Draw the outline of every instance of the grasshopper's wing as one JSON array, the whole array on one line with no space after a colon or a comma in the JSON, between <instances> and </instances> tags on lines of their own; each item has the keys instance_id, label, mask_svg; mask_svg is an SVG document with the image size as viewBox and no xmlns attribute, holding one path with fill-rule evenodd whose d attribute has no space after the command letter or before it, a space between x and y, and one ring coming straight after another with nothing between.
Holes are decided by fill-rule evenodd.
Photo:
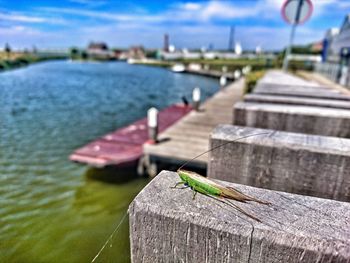
<instances>
[{"instance_id":1,"label":"grasshopper's wing","mask_svg":"<svg viewBox=\"0 0 350 263\"><path fill-rule=\"evenodd\" d=\"M264 201L260 200L256 198L249 196L236 189L232 187L227 186L223 186L221 190L222 190L222 196L226 198L231 199L242 202L246 202L253 201L262 204L268 205L271 203Z\"/></svg>"}]
</instances>

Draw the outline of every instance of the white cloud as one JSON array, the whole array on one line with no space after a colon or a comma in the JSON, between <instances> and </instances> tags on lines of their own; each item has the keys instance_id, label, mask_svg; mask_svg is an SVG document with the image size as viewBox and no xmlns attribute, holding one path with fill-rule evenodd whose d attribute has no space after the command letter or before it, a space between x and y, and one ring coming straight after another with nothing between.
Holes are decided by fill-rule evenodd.
<instances>
[{"instance_id":1,"label":"white cloud","mask_svg":"<svg viewBox=\"0 0 350 263\"><path fill-rule=\"evenodd\" d=\"M260 2L264 5L269 9L271 9L280 10L282 6L285 1L286 0L264 0L266 1L262 1Z\"/></svg>"},{"instance_id":2,"label":"white cloud","mask_svg":"<svg viewBox=\"0 0 350 263\"><path fill-rule=\"evenodd\" d=\"M139 14L141 15L127 14L115 13L111 12L93 11L89 10L72 8L63 8L47 7L43 7L45 8L40 8L41 11L44 11L52 13L65 14L81 16L92 18L94 18L115 21L120 21L124 22L131 21L135 21L158 22L163 20L164 18L160 16L154 15L147 15Z\"/></svg>"},{"instance_id":3,"label":"white cloud","mask_svg":"<svg viewBox=\"0 0 350 263\"><path fill-rule=\"evenodd\" d=\"M33 16L24 15L19 13L10 13L0 12L0 20L7 21L15 22L30 23L39 23L58 24L62 24L66 23L66 21L60 18L45 17Z\"/></svg>"},{"instance_id":4,"label":"white cloud","mask_svg":"<svg viewBox=\"0 0 350 263\"><path fill-rule=\"evenodd\" d=\"M35 29L30 27L20 26L16 25L18 26L2 27L0 27L0 39L7 39L7 41L11 40L13 38L21 37L21 39L27 37L37 36L41 34L41 32Z\"/></svg>"},{"instance_id":5,"label":"white cloud","mask_svg":"<svg viewBox=\"0 0 350 263\"><path fill-rule=\"evenodd\" d=\"M135 12L131 11L127 13L99 11L93 10L88 10L84 8L68 8L48 7L40 8L41 11L59 14L66 14L82 16L91 18L125 22L126 21L132 21L136 20L140 22L152 23L167 22L196 22L200 23L205 22L209 22L215 20L254 18L260 17L266 19L281 20L280 11L284 0L268 0L231 2L227 1L217 1L213 0L211 1L197 3L191 2L187 2L173 5L169 8L157 13L151 13L146 11L140 12ZM336 3L338 3L337 0L323 0L321 1L314 1L314 12L313 17L322 15L328 8ZM70 0L72 1L86 4L91 3L91 0Z\"/></svg>"},{"instance_id":6,"label":"white cloud","mask_svg":"<svg viewBox=\"0 0 350 263\"><path fill-rule=\"evenodd\" d=\"M257 15L257 14L259 10L254 5L250 7L244 7L236 6L231 3L227 2L211 1L201 9L198 16L205 20L209 20L213 18L230 19L236 18L251 17Z\"/></svg>"},{"instance_id":7,"label":"white cloud","mask_svg":"<svg viewBox=\"0 0 350 263\"><path fill-rule=\"evenodd\" d=\"M107 2L103 0L69 0L69 2L83 5L91 7L95 7L105 5L107 4Z\"/></svg>"},{"instance_id":8,"label":"white cloud","mask_svg":"<svg viewBox=\"0 0 350 263\"><path fill-rule=\"evenodd\" d=\"M318 17L321 16L328 11L330 10L328 9L333 9L337 7L338 7L339 1L337 0L319 0L317 1L313 1L313 12L312 16L314 17Z\"/></svg>"},{"instance_id":9,"label":"white cloud","mask_svg":"<svg viewBox=\"0 0 350 263\"><path fill-rule=\"evenodd\" d=\"M201 7L201 5L197 3L188 2L188 3L181 4L183 5L181 7L185 10L195 11L200 9Z\"/></svg>"},{"instance_id":10,"label":"white cloud","mask_svg":"<svg viewBox=\"0 0 350 263\"><path fill-rule=\"evenodd\" d=\"M158 47L162 45L164 32L170 33L171 42L180 47L198 47L212 43L218 48L223 48L227 46L229 30L227 23L245 22L251 19L250 26L240 25L236 27L236 39L242 43L243 47L250 48L260 45L265 49L277 49L285 46L288 40L290 28L281 20L280 9L284 0L269 0L241 1L225 1L187 2L175 4L155 13L136 7L129 8L130 11L123 13L116 11L101 11L88 7L70 8L48 7L34 10L38 16L28 16L22 13L0 13L0 19L14 22L10 30L0 29L0 39L6 39L5 30L16 43L25 43L39 41L51 46L58 43L63 46L76 45L85 45L91 40L105 41L112 46L127 46L135 44L143 44L147 47ZM303 44L321 39L326 29L313 29L307 24L297 29L296 43ZM32 37L24 32L30 29L20 24L28 23L39 24L51 23L55 20L59 21L62 17L66 19L67 27L53 32L32 31ZM344 1L328 0L313 0L315 7L313 18L320 17L324 14L329 14L328 10L332 10L349 3ZM87 6L91 0L70 0ZM28 37L27 41L25 41L23 35ZM343 17L339 17L340 24ZM23 32L22 36L18 32Z\"/></svg>"},{"instance_id":11,"label":"white cloud","mask_svg":"<svg viewBox=\"0 0 350 263\"><path fill-rule=\"evenodd\" d=\"M262 0L255 2L257 3L255 7L258 16L265 19L277 20L281 20L281 11L283 4L286 0ZM342 3L344 3L339 0L316 0L312 1L313 6L313 10L312 17L314 19L320 17L330 10L330 7L333 11L335 8L339 8Z\"/></svg>"},{"instance_id":12,"label":"white cloud","mask_svg":"<svg viewBox=\"0 0 350 263\"><path fill-rule=\"evenodd\" d=\"M207 46L211 43L217 48L226 48L228 43L229 27L222 25L207 25L204 27L200 25L175 25L171 26L163 25L158 25L150 27L146 25L128 23L126 27L119 24L80 28L79 31L66 33L71 35L78 36L81 44L85 45L92 40L97 41L105 41L111 46L127 47L138 43L150 48L162 47L164 31L170 34L170 42L179 48L197 48L201 46ZM276 50L285 47L287 44L290 31L290 27L277 27L279 28L264 26L241 26L236 29L236 40L242 44L244 49L255 49L256 45L261 45L264 50ZM295 44L307 44L314 41L320 40L323 35L323 30L316 30L306 27L299 27L296 33Z\"/></svg>"},{"instance_id":13,"label":"white cloud","mask_svg":"<svg viewBox=\"0 0 350 263\"><path fill-rule=\"evenodd\" d=\"M338 5L340 8L350 8L350 2L339 2Z\"/></svg>"},{"instance_id":14,"label":"white cloud","mask_svg":"<svg viewBox=\"0 0 350 263\"><path fill-rule=\"evenodd\" d=\"M27 16L18 14L14 14L0 13L0 20L14 21L19 22L36 23L41 23L45 22L45 19L40 17Z\"/></svg>"},{"instance_id":15,"label":"white cloud","mask_svg":"<svg viewBox=\"0 0 350 263\"><path fill-rule=\"evenodd\" d=\"M142 12L141 13L133 12L128 13L110 12L90 10L79 8L68 8L46 7L38 9L41 11L59 14L66 14L82 16L91 18L125 22L128 21L135 21L152 23L165 22L200 22L209 21L216 18L219 19L229 19L251 17L257 15L259 11L256 7L241 7L228 2L210 1L201 4L190 2L176 5L171 8L159 13L154 14Z\"/></svg>"}]
</instances>

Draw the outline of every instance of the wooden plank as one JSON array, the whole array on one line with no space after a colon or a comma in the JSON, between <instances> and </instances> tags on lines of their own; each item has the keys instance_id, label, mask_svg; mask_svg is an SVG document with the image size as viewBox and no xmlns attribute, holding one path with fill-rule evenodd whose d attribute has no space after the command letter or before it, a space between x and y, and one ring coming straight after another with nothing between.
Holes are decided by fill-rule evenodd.
<instances>
[{"instance_id":1,"label":"wooden plank","mask_svg":"<svg viewBox=\"0 0 350 263\"><path fill-rule=\"evenodd\" d=\"M326 99L308 98L299 97L283 96L272 95L256 94L249 94L244 96L244 101L247 102L261 103L274 104L300 105L305 106L311 106L331 108L350 109L350 101L342 100L332 100Z\"/></svg>"},{"instance_id":2,"label":"wooden plank","mask_svg":"<svg viewBox=\"0 0 350 263\"><path fill-rule=\"evenodd\" d=\"M221 183L239 190L246 194L272 203L268 206L252 202L244 203L232 202L261 220L260 223L239 212L231 205L222 203L202 194L197 194L194 201L192 189L171 189L180 179L176 173L163 171L136 197L129 207L131 251L132 262L190 262L194 263L211 262L249 262L253 263L264 262L278 263L283 262L349 262L350 256L350 237L349 233L350 211L350 203L267 190L236 184L221 181Z\"/></svg>"},{"instance_id":3,"label":"wooden plank","mask_svg":"<svg viewBox=\"0 0 350 263\"><path fill-rule=\"evenodd\" d=\"M234 124L236 125L287 131L292 132L330 136L350 138L350 110L319 107L312 107L296 105L272 104L240 102L235 104L234 111Z\"/></svg>"},{"instance_id":4,"label":"wooden plank","mask_svg":"<svg viewBox=\"0 0 350 263\"><path fill-rule=\"evenodd\" d=\"M175 143L171 144L166 144L166 146L168 150L166 152L159 148L152 149L152 154L149 155L153 157L164 158L169 158L177 160L183 160L187 161L198 155L199 153L203 152L207 149L208 145L202 148L195 149L192 147L188 147L188 144L184 144ZM202 157L198 157L195 161L197 162L201 162L207 164L207 161L208 157L206 156L200 156ZM144 153L146 154L150 154L147 150L147 145L145 145L144 148Z\"/></svg>"},{"instance_id":5,"label":"wooden plank","mask_svg":"<svg viewBox=\"0 0 350 263\"><path fill-rule=\"evenodd\" d=\"M211 147L224 144L226 145L210 153L210 161L208 167L208 177L262 188L280 191L350 202L350 140L334 137L313 135L239 126L225 125L218 125L211 135ZM264 132L269 134L251 137L245 140L235 141L245 135L262 133Z\"/></svg>"},{"instance_id":6,"label":"wooden plank","mask_svg":"<svg viewBox=\"0 0 350 263\"><path fill-rule=\"evenodd\" d=\"M288 87L276 84L264 83L259 83L256 87L253 92L255 94L260 94L269 95L299 97L308 98L329 99L350 101L350 96L333 91L331 89L327 90L319 90L314 88L310 89L304 88Z\"/></svg>"},{"instance_id":7,"label":"wooden plank","mask_svg":"<svg viewBox=\"0 0 350 263\"><path fill-rule=\"evenodd\" d=\"M125 127L121 128L102 137L78 149L72 154L70 156L70 160L91 165L97 167L102 167L110 165L126 165L132 163L136 163L142 155L143 151L142 145L148 140L147 117L146 117ZM190 112L191 108L181 105L172 105L159 112L159 130L162 132L175 123L185 115Z\"/></svg>"},{"instance_id":8,"label":"wooden plank","mask_svg":"<svg viewBox=\"0 0 350 263\"><path fill-rule=\"evenodd\" d=\"M211 98L201 105L201 110L198 112L192 112L190 113L164 132L160 134L160 139L168 140L155 145L144 145L144 153L150 156L154 159L160 159L169 158L184 161L191 159L195 156L209 149L208 146L209 136L212 130L219 124L228 124L232 123L232 110L234 103L242 99L242 93L244 84L244 80L240 80L219 91ZM208 157L205 155L200 157L196 161L205 163L206 165Z\"/></svg>"}]
</instances>

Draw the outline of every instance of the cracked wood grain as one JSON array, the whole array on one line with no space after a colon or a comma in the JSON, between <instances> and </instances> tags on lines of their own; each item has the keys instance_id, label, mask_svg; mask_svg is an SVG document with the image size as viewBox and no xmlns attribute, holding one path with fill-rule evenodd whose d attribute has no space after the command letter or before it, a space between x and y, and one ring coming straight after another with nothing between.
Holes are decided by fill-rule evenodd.
<instances>
[{"instance_id":1,"label":"cracked wood grain","mask_svg":"<svg viewBox=\"0 0 350 263\"><path fill-rule=\"evenodd\" d=\"M278 192L229 183L224 183L229 186L235 187L245 193L273 203L271 206L256 204L239 204L242 208L262 219L261 224L245 216L232 208L198 193L196 200L192 200L192 193L190 189L170 189L179 179L175 172L163 171L138 195L129 207L131 248L132 262L192 262L299 262L350 262L350 204L342 202Z\"/></svg>"}]
</instances>

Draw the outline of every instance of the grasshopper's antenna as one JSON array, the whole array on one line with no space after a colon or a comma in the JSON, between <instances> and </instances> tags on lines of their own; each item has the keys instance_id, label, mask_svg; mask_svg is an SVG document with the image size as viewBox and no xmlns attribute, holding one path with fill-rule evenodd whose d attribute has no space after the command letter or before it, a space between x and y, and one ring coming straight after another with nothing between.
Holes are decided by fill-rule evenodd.
<instances>
[{"instance_id":1,"label":"grasshopper's antenna","mask_svg":"<svg viewBox=\"0 0 350 263\"><path fill-rule=\"evenodd\" d=\"M223 146L227 144L235 142L239 140L254 136L269 134L271 133L269 132L265 132L261 133L257 133L244 136L236 139L232 141L229 141L214 147L202 153L187 161L178 168L178 170L182 169L183 167L192 161L201 156L207 153Z\"/></svg>"}]
</instances>

